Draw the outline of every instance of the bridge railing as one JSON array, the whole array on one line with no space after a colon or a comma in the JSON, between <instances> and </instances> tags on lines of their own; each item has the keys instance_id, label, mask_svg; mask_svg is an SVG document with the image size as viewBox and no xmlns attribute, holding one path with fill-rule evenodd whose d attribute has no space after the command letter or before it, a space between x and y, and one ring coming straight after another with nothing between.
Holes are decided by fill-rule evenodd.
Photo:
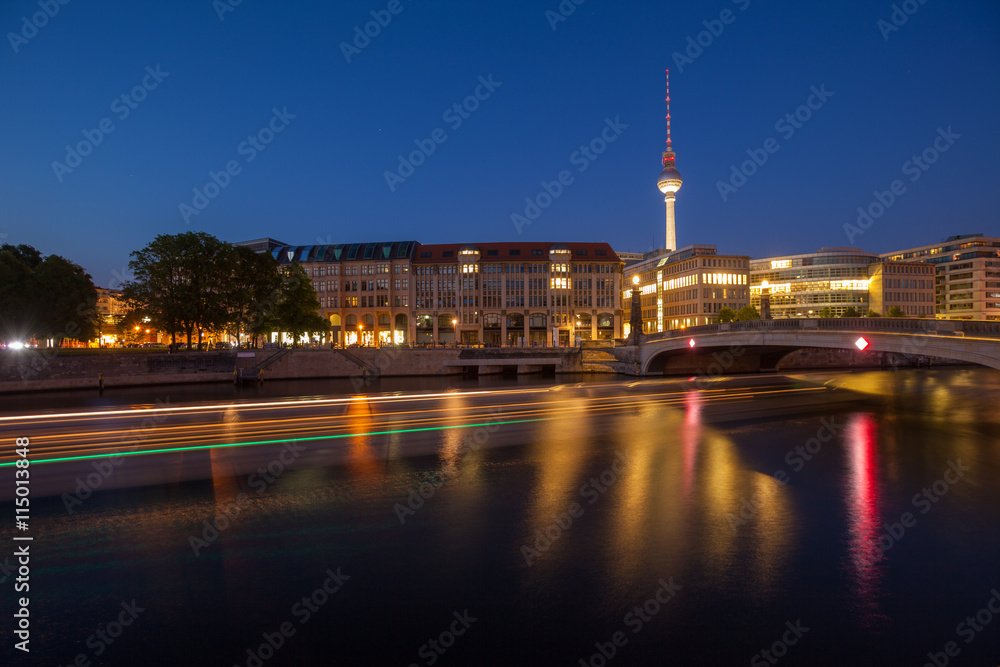
<instances>
[{"instance_id":1,"label":"bridge railing","mask_svg":"<svg viewBox=\"0 0 1000 667\"><path fill-rule=\"evenodd\" d=\"M798 319L755 320L703 325L642 335L642 341L646 342L715 333L730 332L757 332L799 330L820 331L874 331L920 333L935 335L955 335L986 338L1000 338L1000 321L978 321L890 318L804 318Z\"/></svg>"}]
</instances>

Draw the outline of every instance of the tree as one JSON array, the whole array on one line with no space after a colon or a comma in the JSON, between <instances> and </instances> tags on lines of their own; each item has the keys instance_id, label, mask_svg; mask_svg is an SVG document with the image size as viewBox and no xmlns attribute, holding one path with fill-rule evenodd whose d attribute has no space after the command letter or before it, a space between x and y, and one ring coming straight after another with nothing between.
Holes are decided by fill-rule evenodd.
<instances>
[{"instance_id":1,"label":"tree","mask_svg":"<svg viewBox=\"0 0 1000 667\"><path fill-rule=\"evenodd\" d=\"M55 338L59 347L64 338L80 340L89 340L95 336L97 330L94 319L97 293L91 278L83 268L57 255L49 255L33 270L33 284L29 294L34 306L35 322L33 334L39 338Z\"/></svg>"},{"instance_id":2,"label":"tree","mask_svg":"<svg viewBox=\"0 0 1000 667\"><path fill-rule=\"evenodd\" d=\"M129 265L135 279L123 285L123 296L133 307L146 310L155 327L171 332L172 342L176 343L176 330L185 332L189 348L196 330L199 347L204 330L221 329L227 324L228 316L224 296L229 278L227 271L218 269L227 266L232 246L204 232L187 232L174 235L159 235L142 250L133 252Z\"/></svg>"},{"instance_id":3,"label":"tree","mask_svg":"<svg viewBox=\"0 0 1000 667\"><path fill-rule=\"evenodd\" d=\"M857 310L852 306L848 306L845 310L842 317L847 318L856 318L860 316Z\"/></svg>"},{"instance_id":4,"label":"tree","mask_svg":"<svg viewBox=\"0 0 1000 667\"><path fill-rule=\"evenodd\" d=\"M735 321L742 321L759 320L760 318L759 314L756 308L750 304L739 309L735 316Z\"/></svg>"},{"instance_id":5,"label":"tree","mask_svg":"<svg viewBox=\"0 0 1000 667\"><path fill-rule=\"evenodd\" d=\"M25 262L17 249L28 246L12 246L5 243L0 249L0 336L5 342L22 341L30 336L28 320L28 286L31 281L32 266Z\"/></svg>"},{"instance_id":6,"label":"tree","mask_svg":"<svg viewBox=\"0 0 1000 667\"><path fill-rule=\"evenodd\" d=\"M887 313L887 317L892 317L896 318L900 317L904 317L905 315L900 306L896 305L891 307Z\"/></svg>"},{"instance_id":7,"label":"tree","mask_svg":"<svg viewBox=\"0 0 1000 667\"><path fill-rule=\"evenodd\" d=\"M282 272L280 293L275 310L275 317L280 330L286 331L292 335L294 347L298 345L298 340L303 334L311 332L326 332L329 328L328 322L318 313L320 305L315 291L306 272L297 262L285 267Z\"/></svg>"},{"instance_id":8,"label":"tree","mask_svg":"<svg viewBox=\"0 0 1000 667\"><path fill-rule=\"evenodd\" d=\"M828 306L820 310L819 316L821 318L833 318L833 312L831 307Z\"/></svg>"},{"instance_id":9,"label":"tree","mask_svg":"<svg viewBox=\"0 0 1000 667\"><path fill-rule=\"evenodd\" d=\"M145 311L139 310L131 310L119 317L116 326L116 333L119 339L126 343L131 343L139 340L144 337L144 330L149 324L144 320L149 316Z\"/></svg>"},{"instance_id":10,"label":"tree","mask_svg":"<svg viewBox=\"0 0 1000 667\"><path fill-rule=\"evenodd\" d=\"M266 328L274 325L273 311L276 306L281 282L277 261L269 253L257 253L245 246L235 246L228 257L225 268L228 276L224 291L223 303L227 314L225 329L240 342L241 334L251 335L254 339Z\"/></svg>"},{"instance_id":11,"label":"tree","mask_svg":"<svg viewBox=\"0 0 1000 667\"><path fill-rule=\"evenodd\" d=\"M722 323L732 322L736 317L737 313L732 308L724 307L719 310L718 316L718 321Z\"/></svg>"},{"instance_id":12,"label":"tree","mask_svg":"<svg viewBox=\"0 0 1000 667\"><path fill-rule=\"evenodd\" d=\"M128 303L132 311L142 310L147 312L153 325L162 330L171 332L171 343L176 343L176 332L183 328L186 317L185 293L187 278L182 261L181 249L174 236L159 235L142 250L132 252L129 266L135 278L122 284L122 299Z\"/></svg>"},{"instance_id":13,"label":"tree","mask_svg":"<svg viewBox=\"0 0 1000 667\"><path fill-rule=\"evenodd\" d=\"M189 232L177 235L181 244L184 260L184 267L189 277L187 295L189 310L188 328L186 330L189 347L192 333L191 328L197 328L197 347L201 350L203 333L208 330L223 330L229 318L225 302L225 295L232 277L226 270L231 263L230 257L234 251L234 246L202 232Z\"/></svg>"},{"instance_id":14,"label":"tree","mask_svg":"<svg viewBox=\"0 0 1000 667\"><path fill-rule=\"evenodd\" d=\"M877 312L870 308L866 315L866 317L871 318L876 318L881 317L880 313Z\"/></svg>"},{"instance_id":15,"label":"tree","mask_svg":"<svg viewBox=\"0 0 1000 667\"><path fill-rule=\"evenodd\" d=\"M97 296L93 281L82 267L58 255L50 255L42 259L41 253L28 245L11 246L5 243L0 249L0 335L6 341L33 338L54 338L58 348L64 339L87 340L94 337L96 329L94 319Z\"/></svg>"}]
</instances>

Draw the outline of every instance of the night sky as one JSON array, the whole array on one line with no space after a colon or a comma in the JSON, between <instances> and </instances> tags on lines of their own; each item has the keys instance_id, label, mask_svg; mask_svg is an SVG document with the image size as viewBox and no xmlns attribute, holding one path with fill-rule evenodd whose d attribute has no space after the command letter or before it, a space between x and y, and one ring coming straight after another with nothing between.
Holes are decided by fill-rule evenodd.
<instances>
[{"instance_id":1,"label":"night sky","mask_svg":"<svg viewBox=\"0 0 1000 667\"><path fill-rule=\"evenodd\" d=\"M200 229L230 242L268 236L294 244L416 240L426 243L523 240L609 242L618 250L644 251L664 244L664 205L655 185L665 138L664 69L670 68L674 149L684 182L676 204L678 244L712 243L722 251L764 256L813 251L821 246L855 245L878 252L931 243L958 232L1000 235L997 156L1000 144L1000 3L909 0L894 7L889 1L809 2L746 0L687 3L583 1L545 2L461 3L418 0L311 2L244 1L70 2L46 18L37 0L0 2L3 140L0 149L0 234L6 243L27 243L78 262L104 287L116 281L130 255L158 234ZM844 228L898 179L896 200L851 244ZM511 219L565 170L563 189L520 234ZM768 159L734 191L719 192L749 152ZM435 148L411 174L398 160L418 150L416 141ZM614 139L600 155L575 153L603 134ZM811 101L814 107L799 128L781 119ZM386 23L374 38L357 38L374 13ZM925 151L937 161L922 168L906 162ZM214 198L200 199L212 171L225 187L208 187ZM451 109L471 95L470 112Z\"/></svg>"}]
</instances>

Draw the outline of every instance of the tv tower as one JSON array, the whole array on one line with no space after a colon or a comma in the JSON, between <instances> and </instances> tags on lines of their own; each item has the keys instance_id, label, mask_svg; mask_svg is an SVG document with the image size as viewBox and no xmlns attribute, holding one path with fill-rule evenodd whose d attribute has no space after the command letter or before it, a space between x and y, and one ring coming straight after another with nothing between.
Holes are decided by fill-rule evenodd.
<instances>
[{"instance_id":1,"label":"tv tower","mask_svg":"<svg viewBox=\"0 0 1000 667\"><path fill-rule=\"evenodd\" d=\"M663 193L666 206L666 242L665 247L668 251L677 250L674 209L675 195L682 185L682 178L680 174L675 168L675 154L672 150L670 117L669 70L666 71L666 80L667 94L666 98L667 110L666 120L667 128L666 150L662 155L662 162L663 170L658 179L658 189Z\"/></svg>"}]
</instances>

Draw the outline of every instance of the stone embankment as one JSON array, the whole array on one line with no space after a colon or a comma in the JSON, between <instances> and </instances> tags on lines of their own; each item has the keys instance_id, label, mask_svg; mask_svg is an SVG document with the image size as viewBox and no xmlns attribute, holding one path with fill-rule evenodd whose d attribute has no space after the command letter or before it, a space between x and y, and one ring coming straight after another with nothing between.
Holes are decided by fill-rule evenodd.
<instances>
[{"instance_id":1,"label":"stone embankment","mask_svg":"<svg viewBox=\"0 0 1000 667\"><path fill-rule=\"evenodd\" d=\"M102 381L105 388L142 385L233 381L236 370L254 375L259 371L263 380L319 378L426 376L468 373L597 372L614 372L608 367L582 362L579 348L524 349L394 349L352 348L348 350L325 349L240 351L239 357L233 351L121 353L108 352L84 355L56 354L47 350L0 351L0 393L68 389L97 389Z\"/></svg>"}]
</instances>

